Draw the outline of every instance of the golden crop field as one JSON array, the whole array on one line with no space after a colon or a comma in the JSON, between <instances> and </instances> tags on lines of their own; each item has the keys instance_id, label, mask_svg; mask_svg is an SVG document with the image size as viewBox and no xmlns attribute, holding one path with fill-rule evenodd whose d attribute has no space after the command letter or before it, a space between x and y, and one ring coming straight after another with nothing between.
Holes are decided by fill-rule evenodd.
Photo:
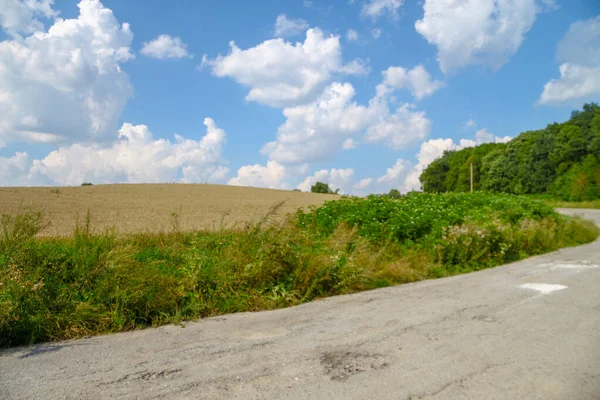
<instances>
[{"instance_id":1,"label":"golden crop field","mask_svg":"<svg viewBox=\"0 0 600 400\"><path fill-rule=\"evenodd\" d=\"M27 187L0 188L0 214L14 214L22 210L30 208L41 211L49 225L41 234L45 236L72 234L77 220L83 223L89 209L92 232L102 232L113 228L117 234L129 233L171 231L176 223L181 230L215 230L223 226L227 227L242 226L248 222L256 222L263 218L275 204L284 202L274 215L279 218L288 213L295 212L298 208L321 204L327 200L339 198L335 195L318 194L288 191L219 185L199 184L121 184L78 187Z\"/></svg>"}]
</instances>

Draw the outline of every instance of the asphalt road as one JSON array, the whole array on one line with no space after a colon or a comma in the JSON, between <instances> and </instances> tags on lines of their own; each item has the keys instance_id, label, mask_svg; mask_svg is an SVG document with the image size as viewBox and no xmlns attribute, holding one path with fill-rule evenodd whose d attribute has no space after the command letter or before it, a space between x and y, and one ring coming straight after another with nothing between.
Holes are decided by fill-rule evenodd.
<instances>
[{"instance_id":1,"label":"asphalt road","mask_svg":"<svg viewBox=\"0 0 600 400\"><path fill-rule=\"evenodd\" d=\"M600 399L600 240L588 245L567 249L501 267L451 278L422 282L323 300L288 309L255 313L243 313L174 326L51 344L0 351L0 399L102 399L106 398L177 399L570 399L577 400ZM600 210L571 210L594 220L600 225Z\"/></svg>"}]
</instances>

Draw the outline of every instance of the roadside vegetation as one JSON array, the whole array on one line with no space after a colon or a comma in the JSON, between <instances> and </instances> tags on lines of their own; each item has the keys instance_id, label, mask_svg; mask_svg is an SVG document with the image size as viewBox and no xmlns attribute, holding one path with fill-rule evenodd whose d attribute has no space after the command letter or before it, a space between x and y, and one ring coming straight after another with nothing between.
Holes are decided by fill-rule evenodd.
<instances>
[{"instance_id":1,"label":"roadside vegetation","mask_svg":"<svg viewBox=\"0 0 600 400\"><path fill-rule=\"evenodd\" d=\"M573 202L600 201L600 105L592 103L584 105L582 111L573 111L569 120L563 123L552 123L544 129L524 132L506 144L500 143L483 144L478 146L457 151L449 151L428 166L420 178L426 192L466 192L470 190L470 167L473 166L473 177L475 190L481 190L497 193L544 195L550 196L554 201ZM590 203L597 206L597 202Z\"/></svg>"},{"instance_id":2,"label":"roadside vegetation","mask_svg":"<svg viewBox=\"0 0 600 400\"><path fill-rule=\"evenodd\" d=\"M429 194L413 193L398 199L387 196L371 196L367 198L342 198L282 218L272 218L278 211L276 207L259 223L216 231L182 232L176 220L169 232L132 234L121 236L111 233L93 234L90 216L79 223L70 237L44 237L39 234L45 228L42 213L27 211L3 216L0 240L0 346L4 347L121 331L234 312L271 309L294 305L324 297L474 271L561 248L591 242L598 236L598 229L589 222L559 215L545 202L519 196L484 194Z\"/></svg>"}]
</instances>

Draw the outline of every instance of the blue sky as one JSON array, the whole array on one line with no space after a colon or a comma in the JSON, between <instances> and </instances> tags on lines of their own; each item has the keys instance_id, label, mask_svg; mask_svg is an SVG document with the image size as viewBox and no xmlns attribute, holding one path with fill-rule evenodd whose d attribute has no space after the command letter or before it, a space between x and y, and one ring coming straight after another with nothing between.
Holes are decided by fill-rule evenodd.
<instances>
[{"instance_id":1,"label":"blue sky","mask_svg":"<svg viewBox=\"0 0 600 400\"><path fill-rule=\"evenodd\" d=\"M394 187L406 191L419 188L418 176L426 165L445 151L491 141L505 141L525 130L542 128L548 123L564 120L585 102L600 100L600 3L596 0L433 0L243 1L81 0L6 0L0 3L0 181L4 185L78 185L82 182L205 182L305 190L320 179L347 193L385 192Z\"/></svg>"}]
</instances>

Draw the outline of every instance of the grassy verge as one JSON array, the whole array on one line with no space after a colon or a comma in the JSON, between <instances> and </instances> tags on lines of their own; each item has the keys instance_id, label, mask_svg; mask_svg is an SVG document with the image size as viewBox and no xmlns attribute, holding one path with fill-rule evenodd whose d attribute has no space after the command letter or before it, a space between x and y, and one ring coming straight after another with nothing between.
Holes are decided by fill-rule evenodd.
<instances>
[{"instance_id":1,"label":"grassy verge","mask_svg":"<svg viewBox=\"0 0 600 400\"><path fill-rule=\"evenodd\" d=\"M0 241L0 347L80 337L87 335L122 331L232 312L271 309L298 304L318 298L478 270L564 247L590 242L598 236L598 230L591 222L559 216L546 203L522 197L476 193L471 194L411 195L398 200L374 196L367 199L342 198L306 212L301 211L278 224L265 223L217 232L179 232L174 225L173 232L116 237L110 233L92 236L88 222L76 228L72 238L37 238L36 234L43 228L41 215L31 212L3 217Z\"/></svg>"},{"instance_id":2,"label":"grassy verge","mask_svg":"<svg viewBox=\"0 0 600 400\"><path fill-rule=\"evenodd\" d=\"M529 197L544 201L547 204L554 208L572 208L595 209L600 209L600 199L595 200L579 201L567 201L548 195L529 195L526 197Z\"/></svg>"},{"instance_id":3,"label":"grassy verge","mask_svg":"<svg viewBox=\"0 0 600 400\"><path fill-rule=\"evenodd\" d=\"M547 200L547 203L553 207L558 208L579 208L596 209L600 209L600 200L595 200L575 202L571 202L556 200Z\"/></svg>"}]
</instances>

